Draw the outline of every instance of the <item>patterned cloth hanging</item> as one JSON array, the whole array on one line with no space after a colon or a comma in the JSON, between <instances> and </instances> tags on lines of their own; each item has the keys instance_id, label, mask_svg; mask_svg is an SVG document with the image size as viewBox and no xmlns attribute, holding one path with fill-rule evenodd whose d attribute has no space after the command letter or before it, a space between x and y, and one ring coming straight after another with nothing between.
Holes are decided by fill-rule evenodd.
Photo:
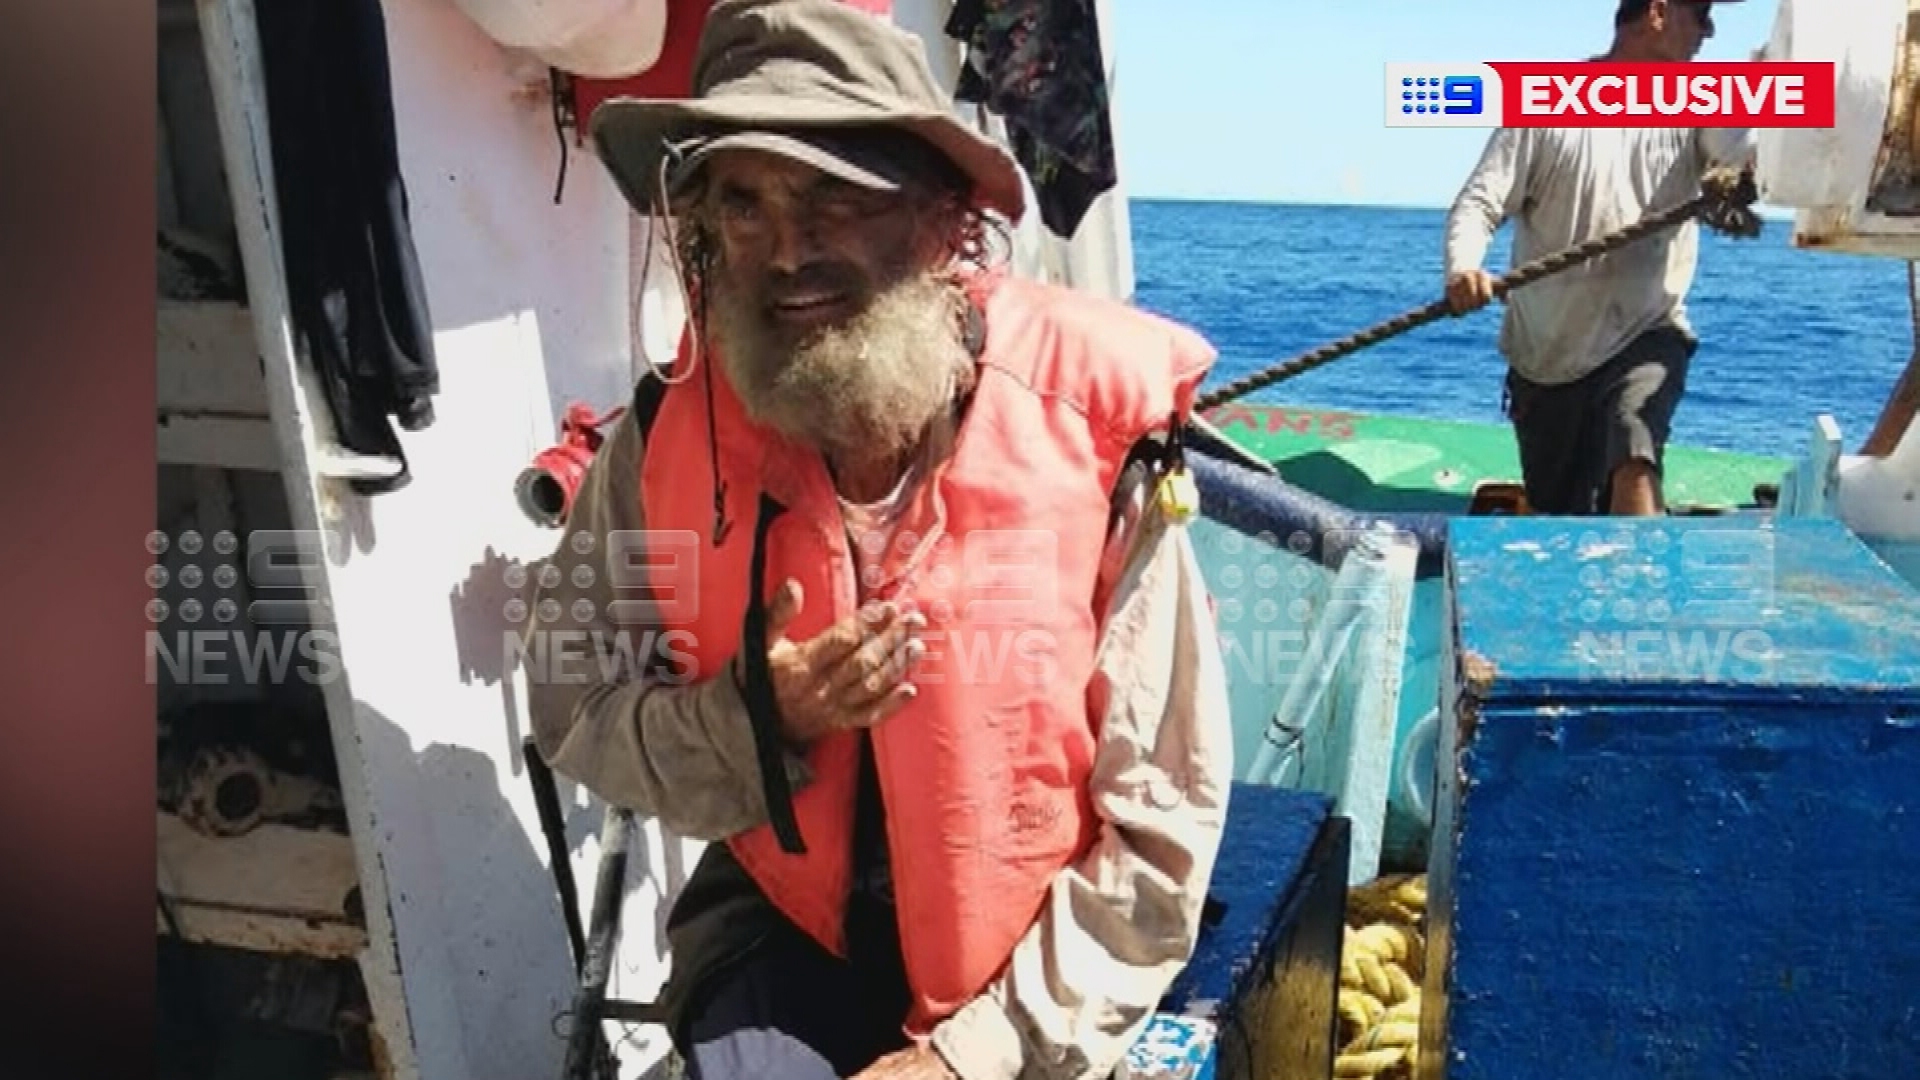
<instances>
[{"instance_id":1,"label":"patterned cloth hanging","mask_svg":"<svg viewBox=\"0 0 1920 1080\"><path fill-rule=\"evenodd\" d=\"M1118 182L1106 79L1093 0L956 0L945 31L967 47L967 60L955 92L956 100L980 103L1006 120L1011 148L1032 179L1043 223L1056 234L1070 239L1094 201Z\"/></svg>"}]
</instances>

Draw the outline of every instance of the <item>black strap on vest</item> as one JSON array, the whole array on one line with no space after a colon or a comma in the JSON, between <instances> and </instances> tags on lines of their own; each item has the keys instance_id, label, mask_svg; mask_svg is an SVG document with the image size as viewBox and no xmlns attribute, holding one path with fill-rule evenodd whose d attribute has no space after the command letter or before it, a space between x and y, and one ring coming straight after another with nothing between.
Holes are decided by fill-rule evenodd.
<instances>
[{"instance_id":1,"label":"black strap on vest","mask_svg":"<svg viewBox=\"0 0 1920 1080\"><path fill-rule=\"evenodd\" d=\"M1186 444L1193 431L1179 412L1170 415L1166 430L1147 433L1136 441L1120 464L1116 479L1116 489L1109 494L1112 500L1107 527L1110 534L1118 522L1124 506L1119 498L1121 487L1130 470L1137 466L1146 470L1149 487L1161 477L1186 467Z\"/></svg>"},{"instance_id":2,"label":"black strap on vest","mask_svg":"<svg viewBox=\"0 0 1920 1080\"><path fill-rule=\"evenodd\" d=\"M649 436L653 424L669 385L654 373L650 372L642 376L636 383L629 413L643 440Z\"/></svg>"},{"instance_id":3,"label":"black strap on vest","mask_svg":"<svg viewBox=\"0 0 1920 1080\"><path fill-rule=\"evenodd\" d=\"M663 380L650 372L637 381L628 411L628 415L635 425L643 443L647 440L668 386ZM666 669L667 659L659 649L653 649L643 662L648 673L656 675Z\"/></svg>"},{"instance_id":4,"label":"black strap on vest","mask_svg":"<svg viewBox=\"0 0 1920 1080\"><path fill-rule=\"evenodd\" d=\"M766 536L772 524L786 508L762 494L751 557L750 590L740 646L742 673L741 693L750 719L769 820L784 853L805 854L805 846L799 831L788 774L784 762L781 733L782 723L767 661L765 586ZM651 373L637 382L630 413L643 439L648 436L669 385Z\"/></svg>"},{"instance_id":5,"label":"black strap on vest","mask_svg":"<svg viewBox=\"0 0 1920 1080\"><path fill-rule=\"evenodd\" d=\"M740 649L743 672L742 695L750 718L770 823L784 853L799 855L806 851L799 829L783 755L781 718L767 660L767 615L764 601L766 536L775 519L786 509L765 494L761 496L751 558L750 589Z\"/></svg>"}]
</instances>

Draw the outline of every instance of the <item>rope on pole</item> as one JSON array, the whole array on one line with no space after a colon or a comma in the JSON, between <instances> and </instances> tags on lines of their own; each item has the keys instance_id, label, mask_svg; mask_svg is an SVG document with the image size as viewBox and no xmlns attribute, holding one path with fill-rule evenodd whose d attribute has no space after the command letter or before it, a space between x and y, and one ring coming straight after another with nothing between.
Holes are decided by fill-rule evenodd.
<instances>
[{"instance_id":1,"label":"rope on pole","mask_svg":"<svg viewBox=\"0 0 1920 1080\"><path fill-rule=\"evenodd\" d=\"M1633 243L1657 231L1695 218L1725 234L1750 238L1760 233L1760 220L1749 207L1759 197L1750 172L1726 168L1710 171L1702 180L1701 193L1685 203L1648 216L1613 233L1535 260L1495 279L1492 290L1495 298ZM1228 383L1195 399L1195 412L1205 412L1441 318L1456 314L1444 298L1394 317L1352 335Z\"/></svg>"}]
</instances>

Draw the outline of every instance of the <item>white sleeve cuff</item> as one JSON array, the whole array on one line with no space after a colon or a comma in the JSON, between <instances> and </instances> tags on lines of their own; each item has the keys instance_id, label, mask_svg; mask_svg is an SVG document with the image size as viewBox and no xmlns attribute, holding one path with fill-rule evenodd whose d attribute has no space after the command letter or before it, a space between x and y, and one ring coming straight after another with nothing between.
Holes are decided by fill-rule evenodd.
<instances>
[{"instance_id":1,"label":"white sleeve cuff","mask_svg":"<svg viewBox=\"0 0 1920 1080\"><path fill-rule=\"evenodd\" d=\"M1023 1072L1025 1051L1019 1032L1000 1004L990 995L981 995L936 1026L931 1036L932 1045L951 1071L961 1080L1015 1080Z\"/></svg>"}]
</instances>

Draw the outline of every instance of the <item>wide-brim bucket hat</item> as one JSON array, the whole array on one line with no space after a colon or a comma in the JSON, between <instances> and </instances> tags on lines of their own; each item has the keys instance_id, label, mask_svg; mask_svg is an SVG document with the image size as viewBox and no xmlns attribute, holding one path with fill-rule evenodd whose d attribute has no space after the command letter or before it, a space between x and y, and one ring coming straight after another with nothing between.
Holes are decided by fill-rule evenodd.
<instances>
[{"instance_id":1,"label":"wide-brim bucket hat","mask_svg":"<svg viewBox=\"0 0 1920 1080\"><path fill-rule=\"evenodd\" d=\"M962 123L933 79L921 41L889 20L840 0L718 0L710 10L696 53L690 99L613 98L596 108L589 128L600 159L628 201L643 212L661 212L662 184L670 190L714 151L732 146L780 153L861 185L889 190L899 186L899 162L849 134L860 129L898 129L915 135L947 158L971 183L974 202L1017 222L1025 210L1025 195L1018 164L1000 145Z\"/></svg>"}]
</instances>

